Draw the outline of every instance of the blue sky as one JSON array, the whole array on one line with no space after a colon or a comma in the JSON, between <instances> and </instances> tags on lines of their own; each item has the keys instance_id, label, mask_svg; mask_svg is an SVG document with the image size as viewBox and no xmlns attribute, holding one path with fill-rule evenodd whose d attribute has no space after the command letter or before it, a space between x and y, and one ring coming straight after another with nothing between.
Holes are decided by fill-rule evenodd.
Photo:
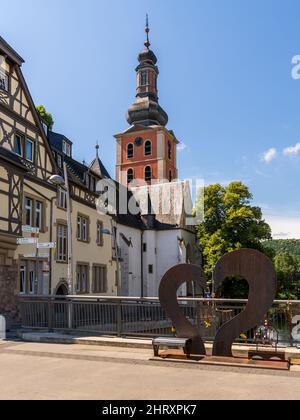
<instances>
[{"instance_id":1,"label":"blue sky","mask_svg":"<svg viewBox=\"0 0 300 420\"><path fill-rule=\"evenodd\" d=\"M159 59L160 75L159 79L160 103L170 115L169 126L186 147L179 154L179 170L181 178L204 177L207 183L217 182L226 183L232 180L242 180L250 186L257 204L263 207L266 219L271 223L275 237L300 237L300 147L295 147L300 141L300 81L291 77L292 57L300 54L300 33L299 26L300 4L298 0L118 0L54 0L43 2L36 0L15 0L1 3L2 20L0 33L26 60L23 70L35 102L44 104L55 117L55 130L68 136L75 144L75 159L90 161L94 156L94 144L99 140L101 147L101 158L114 176L115 146L113 135L127 128L125 112L135 98L135 70L138 52L143 48L145 13L149 13L150 18L152 47Z\"/></svg>"}]
</instances>

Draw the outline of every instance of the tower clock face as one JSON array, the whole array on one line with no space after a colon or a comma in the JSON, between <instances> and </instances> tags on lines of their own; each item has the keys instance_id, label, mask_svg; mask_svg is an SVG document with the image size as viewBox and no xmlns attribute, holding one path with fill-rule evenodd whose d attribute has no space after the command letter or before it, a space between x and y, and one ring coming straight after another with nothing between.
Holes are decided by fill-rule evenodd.
<instances>
[{"instance_id":1,"label":"tower clock face","mask_svg":"<svg viewBox=\"0 0 300 420\"><path fill-rule=\"evenodd\" d=\"M143 142L143 139L140 137L138 137L135 141L135 145L138 147L142 146Z\"/></svg>"}]
</instances>

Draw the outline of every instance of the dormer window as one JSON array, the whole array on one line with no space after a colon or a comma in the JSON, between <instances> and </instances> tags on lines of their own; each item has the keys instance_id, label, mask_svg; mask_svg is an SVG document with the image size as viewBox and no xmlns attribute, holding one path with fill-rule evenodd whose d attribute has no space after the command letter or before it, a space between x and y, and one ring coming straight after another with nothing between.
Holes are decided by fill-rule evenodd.
<instances>
[{"instance_id":1,"label":"dormer window","mask_svg":"<svg viewBox=\"0 0 300 420\"><path fill-rule=\"evenodd\" d=\"M59 168L62 168L62 156L59 154L57 154L57 164Z\"/></svg>"},{"instance_id":2,"label":"dormer window","mask_svg":"<svg viewBox=\"0 0 300 420\"><path fill-rule=\"evenodd\" d=\"M0 89L8 92L9 88L9 76L4 70L0 68Z\"/></svg>"},{"instance_id":3,"label":"dormer window","mask_svg":"<svg viewBox=\"0 0 300 420\"><path fill-rule=\"evenodd\" d=\"M63 143L63 153L69 157L71 157L71 146L68 142L64 140Z\"/></svg>"}]
</instances>

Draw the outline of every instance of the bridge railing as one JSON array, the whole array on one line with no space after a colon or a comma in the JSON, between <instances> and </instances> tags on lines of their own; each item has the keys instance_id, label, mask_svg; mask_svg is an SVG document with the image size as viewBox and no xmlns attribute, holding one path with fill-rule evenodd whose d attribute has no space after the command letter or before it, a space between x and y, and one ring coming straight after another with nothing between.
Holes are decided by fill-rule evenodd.
<instances>
[{"instance_id":1,"label":"bridge railing","mask_svg":"<svg viewBox=\"0 0 300 420\"><path fill-rule=\"evenodd\" d=\"M158 298L146 298L142 299L133 297L73 296L62 297L52 296L22 296L20 298L20 305L23 328L32 330L37 329L52 331L63 331L83 333L89 335L137 336L145 337L170 336L175 334L172 323L161 306ZM207 299L178 298L179 304L187 319L198 328L204 340L213 340L219 328L243 311L248 300ZM287 346L300 344L300 337L295 336L296 325L297 321L296 316L300 316L300 301L275 301L267 316L269 320L279 333L279 341L281 345ZM237 337L237 342L255 342L255 329L248 331L244 331L241 337Z\"/></svg>"}]
</instances>

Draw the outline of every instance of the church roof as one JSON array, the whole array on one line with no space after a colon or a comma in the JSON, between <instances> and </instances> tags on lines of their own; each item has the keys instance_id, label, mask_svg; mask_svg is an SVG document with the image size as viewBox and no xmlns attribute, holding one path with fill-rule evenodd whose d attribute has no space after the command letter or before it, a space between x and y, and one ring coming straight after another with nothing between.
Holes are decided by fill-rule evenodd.
<instances>
[{"instance_id":1,"label":"church roof","mask_svg":"<svg viewBox=\"0 0 300 420\"><path fill-rule=\"evenodd\" d=\"M90 169L101 177L104 178L111 178L109 174L99 157L98 156L91 162L90 167Z\"/></svg>"}]
</instances>

